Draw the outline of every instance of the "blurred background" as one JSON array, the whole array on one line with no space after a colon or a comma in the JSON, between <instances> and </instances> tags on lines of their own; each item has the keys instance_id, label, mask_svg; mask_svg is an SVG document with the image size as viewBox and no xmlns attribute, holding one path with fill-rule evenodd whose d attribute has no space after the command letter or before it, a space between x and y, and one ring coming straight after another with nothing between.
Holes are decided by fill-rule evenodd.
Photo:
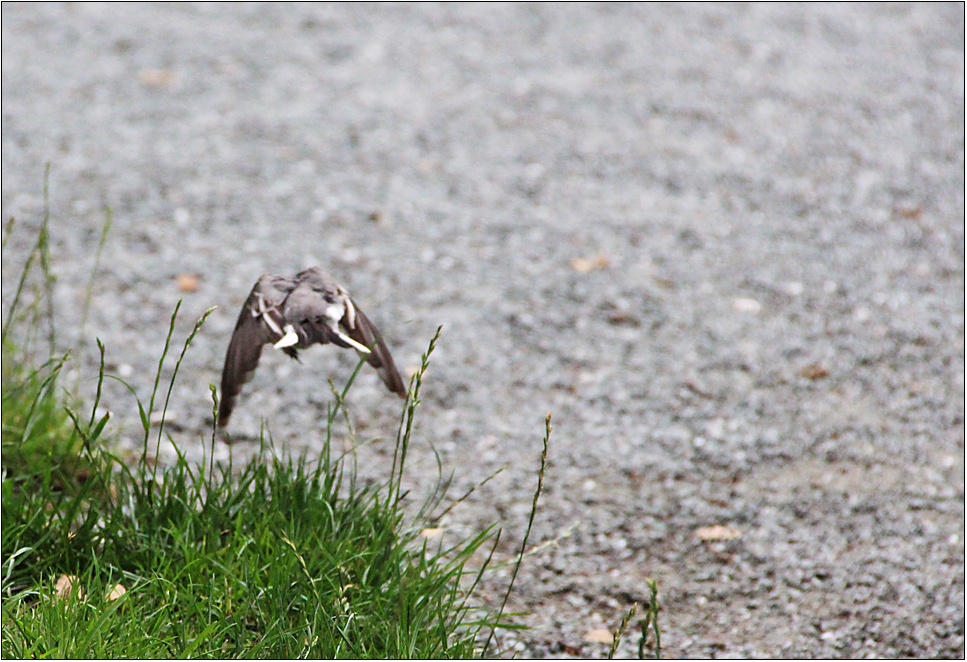
<instances>
[{"instance_id":1,"label":"blurred background","mask_svg":"<svg viewBox=\"0 0 967 662\"><path fill-rule=\"evenodd\" d=\"M385 335L402 372L414 370L438 326L444 327L425 385L410 487L426 491L436 479L435 448L457 494L505 469L447 516L442 526L456 537L499 521L519 541L534 491L545 412L555 416L547 481L532 543L558 540L526 560L511 607L529 613L518 643L523 655L599 657L607 650L593 636L647 596L645 577L658 580L667 656L963 657L964 630L964 6L958 3L868 5L482 4L465 5L2 3L2 220L17 219L3 254L4 315L43 218L47 163L58 347L74 349L82 397L93 398L98 338L105 342L108 369L148 397L175 303L183 301L174 337L183 339L206 309L218 305L186 356L173 396L170 429L181 447L199 459L211 425L211 394L240 307L258 276L321 265L338 279ZM301 366L270 350L238 403L231 430L236 441L256 440L264 418L279 449L318 449L331 378L340 386L353 370L355 356L329 347L306 352ZM362 436L384 438L359 450L360 471L376 480L386 475L400 409L372 372L364 370L349 399ZM128 391L115 384L103 398L122 446L139 448L138 412ZM252 452L257 444L217 445L216 457ZM114 219L92 282L98 245L108 213Z\"/></svg>"}]
</instances>

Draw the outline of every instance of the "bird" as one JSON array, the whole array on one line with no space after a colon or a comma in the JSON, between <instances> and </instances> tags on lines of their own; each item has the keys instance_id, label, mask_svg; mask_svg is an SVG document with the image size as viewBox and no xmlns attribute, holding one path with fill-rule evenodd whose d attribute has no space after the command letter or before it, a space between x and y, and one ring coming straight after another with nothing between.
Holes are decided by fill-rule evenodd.
<instances>
[{"instance_id":1,"label":"bird","mask_svg":"<svg viewBox=\"0 0 967 662\"><path fill-rule=\"evenodd\" d=\"M352 299L347 291L318 266L300 272L293 277L265 274L258 279L241 310L227 350L221 380L221 396L218 413L218 424L221 429L227 426L242 386L253 378L265 344L271 344L298 361L298 351L316 344L331 343L341 348L354 349L376 370L384 384L392 393L405 398L407 391L390 353L379 331Z\"/></svg>"}]
</instances>

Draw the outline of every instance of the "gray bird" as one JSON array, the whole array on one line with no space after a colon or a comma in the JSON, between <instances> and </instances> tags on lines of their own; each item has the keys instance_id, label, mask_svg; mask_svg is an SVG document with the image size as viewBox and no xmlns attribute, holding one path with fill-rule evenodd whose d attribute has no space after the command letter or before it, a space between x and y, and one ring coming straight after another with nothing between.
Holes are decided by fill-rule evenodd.
<instances>
[{"instance_id":1,"label":"gray bird","mask_svg":"<svg viewBox=\"0 0 967 662\"><path fill-rule=\"evenodd\" d=\"M294 359L298 359L297 350L316 344L332 343L343 348L354 348L374 368L390 391L402 397L406 397L406 389L389 351L376 327L354 303L347 292L326 273L316 266L289 277L266 274L259 278L242 308L227 351L221 381L221 397L218 416L219 427L226 427L241 387L253 377L264 345L271 343Z\"/></svg>"}]
</instances>

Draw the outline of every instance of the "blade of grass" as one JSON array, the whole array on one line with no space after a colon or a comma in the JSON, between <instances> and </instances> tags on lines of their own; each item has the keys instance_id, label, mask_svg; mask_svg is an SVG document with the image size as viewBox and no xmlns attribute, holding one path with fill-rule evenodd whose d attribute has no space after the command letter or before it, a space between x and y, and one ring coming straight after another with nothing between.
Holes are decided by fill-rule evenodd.
<instances>
[{"instance_id":1,"label":"blade of grass","mask_svg":"<svg viewBox=\"0 0 967 662\"><path fill-rule=\"evenodd\" d=\"M619 645L622 637L632 619L637 612L637 605L633 605L622 619L617 629L614 631L612 640L607 657L609 660L613 659Z\"/></svg>"},{"instance_id":2,"label":"blade of grass","mask_svg":"<svg viewBox=\"0 0 967 662\"><path fill-rule=\"evenodd\" d=\"M390 476L389 493L394 503L399 503L401 497L400 493L404 463L412 432L412 428L416 409L420 402L419 395L422 384L423 377L429 366L429 359L433 352L442 332L442 325L437 328L435 335L430 341L427 351L422 355L421 366L411 380L411 384L408 390L408 396L397 435L397 439ZM395 481L395 496L393 496L394 490L394 479Z\"/></svg>"},{"instance_id":3,"label":"blade of grass","mask_svg":"<svg viewBox=\"0 0 967 662\"><path fill-rule=\"evenodd\" d=\"M36 256L36 250L32 250L28 257L22 270L14 298L8 311L7 319L0 334L0 341L5 345L8 332L11 326L11 322L16 311L28 276L34 260Z\"/></svg>"},{"instance_id":4,"label":"blade of grass","mask_svg":"<svg viewBox=\"0 0 967 662\"><path fill-rule=\"evenodd\" d=\"M165 359L166 359L178 314L183 300L179 299L172 314L162 353L160 357L146 417L142 408L142 422L144 429L143 456L146 456L150 434L150 417L154 410L154 402L158 389Z\"/></svg>"},{"instance_id":5,"label":"blade of grass","mask_svg":"<svg viewBox=\"0 0 967 662\"><path fill-rule=\"evenodd\" d=\"M65 354L63 357L53 363L50 374L44 379L29 409L23 429L21 433L21 443L24 443L30 436L36 421L34 415L38 407L45 397L50 397L51 391L61 370L69 355Z\"/></svg>"},{"instance_id":6,"label":"blade of grass","mask_svg":"<svg viewBox=\"0 0 967 662\"><path fill-rule=\"evenodd\" d=\"M14 226L15 226L15 218L11 216L5 227L3 232L2 239L0 239L0 256L4 252Z\"/></svg>"},{"instance_id":7,"label":"blade of grass","mask_svg":"<svg viewBox=\"0 0 967 662\"><path fill-rule=\"evenodd\" d=\"M110 229L113 223L113 217L112 210L108 207L105 211L105 222L103 226L98 245L95 253L94 262L91 273L85 293L80 325L80 335L82 338L88 317L94 288L94 284L102 255Z\"/></svg>"},{"instance_id":8,"label":"blade of grass","mask_svg":"<svg viewBox=\"0 0 967 662\"><path fill-rule=\"evenodd\" d=\"M654 637L654 647L655 659L661 659L660 628L658 622L658 616L660 609L657 594L658 593L657 584L654 580L648 579L646 581L651 593L651 597L644 616L639 622L641 634L638 647L638 655L639 659L645 659L645 651L649 628L651 627Z\"/></svg>"},{"instance_id":9,"label":"blade of grass","mask_svg":"<svg viewBox=\"0 0 967 662\"><path fill-rule=\"evenodd\" d=\"M440 513L432 518L433 522L438 522L455 507L469 497L474 492L502 472L505 467L500 467L493 473L478 484L473 486L465 493L460 497L454 501L445 509Z\"/></svg>"},{"instance_id":10,"label":"blade of grass","mask_svg":"<svg viewBox=\"0 0 967 662\"><path fill-rule=\"evenodd\" d=\"M208 481L210 485L213 479L215 448L218 426L217 427L218 415L218 409L219 403L217 390L214 384L209 384L209 387L213 403L212 414L213 417L212 422L211 447L211 451L209 459L209 476Z\"/></svg>"},{"instance_id":11,"label":"blade of grass","mask_svg":"<svg viewBox=\"0 0 967 662\"><path fill-rule=\"evenodd\" d=\"M547 454L550 435L552 430L551 419L551 413L547 412L545 423L545 435L543 439L543 446L540 458L540 467L538 475L538 482L533 499L527 526L521 545L521 549L508 586L496 619L482 650L481 657L485 657L491 641L495 633L496 628L503 614L518 573L522 563L529 537L536 514L538 501L542 490L546 467Z\"/></svg>"},{"instance_id":12,"label":"blade of grass","mask_svg":"<svg viewBox=\"0 0 967 662\"><path fill-rule=\"evenodd\" d=\"M147 429L150 423L149 416L139 398L135 389L123 379L114 375L105 375L105 378L114 380L120 383L127 388L134 398L139 410L139 417L144 428ZM146 456L146 444L141 455Z\"/></svg>"},{"instance_id":13,"label":"blade of grass","mask_svg":"<svg viewBox=\"0 0 967 662\"><path fill-rule=\"evenodd\" d=\"M184 344L175 366L173 373L169 380L169 384L162 411L162 417L159 424L158 437L156 448L156 458L160 450L160 444L165 423L165 419L173 388L182 362L193 340L207 319L214 311L218 307L211 307L201 316L188 336ZM174 317L171 323L173 327Z\"/></svg>"},{"instance_id":14,"label":"blade of grass","mask_svg":"<svg viewBox=\"0 0 967 662\"><path fill-rule=\"evenodd\" d=\"M93 425L102 394L102 388L105 375L104 373L105 367L105 346L99 337L95 339L99 350L99 369L96 394L94 402L91 411L91 416L89 426Z\"/></svg>"},{"instance_id":15,"label":"blade of grass","mask_svg":"<svg viewBox=\"0 0 967 662\"><path fill-rule=\"evenodd\" d=\"M38 239L38 246L41 262L41 266L44 277L44 285L47 303L49 355L53 357L55 350L54 294L53 289L55 278L52 272L50 250L50 237L49 232L50 210L49 190L51 165L48 161L45 168L43 197L44 203L43 220Z\"/></svg>"}]
</instances>

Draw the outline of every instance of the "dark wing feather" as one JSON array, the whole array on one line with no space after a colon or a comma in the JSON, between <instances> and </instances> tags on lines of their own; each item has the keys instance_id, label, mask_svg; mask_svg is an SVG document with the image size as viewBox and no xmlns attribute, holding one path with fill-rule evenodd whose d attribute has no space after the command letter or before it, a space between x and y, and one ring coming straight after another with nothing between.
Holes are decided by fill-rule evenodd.
<instances>
[{"instance_id":1,"label":"dark wing feather","mask_svg":"<svg viewBox=\"0 0 967 662\"><path fill-rule=\"evenodd\" d=\"M265 323L262 317L253 315L261 297L268 306L274 306L281 302L286 294L285 290L275 287L264 276L255 286L240 313L226 354L221 381L221 399L219 404L218 425L223 428L227 426L236 400L244 384L251 380L257 367L264 345L278 340L280 336ZM278 327L285 323L276 307L264 313L271 317ZM295 351L289 347L291 356L295 357Z\"/></svg>"},{"instance_id":2,"label":"dark wing feather","mask_svg":"<svg viewBox=\"0 0 967 662\"><path fill-rule=\"evenodd\" d=\"M353 304L355 309L355 328L350 328L348 322L348 314L342 321L348 337L371 349L367 361L378 373L381 379L390 391L402 397L406 397L407 392L406 388L390 353L379 332L375 326L361 310Z\"/></svg>"}]
</instances>

